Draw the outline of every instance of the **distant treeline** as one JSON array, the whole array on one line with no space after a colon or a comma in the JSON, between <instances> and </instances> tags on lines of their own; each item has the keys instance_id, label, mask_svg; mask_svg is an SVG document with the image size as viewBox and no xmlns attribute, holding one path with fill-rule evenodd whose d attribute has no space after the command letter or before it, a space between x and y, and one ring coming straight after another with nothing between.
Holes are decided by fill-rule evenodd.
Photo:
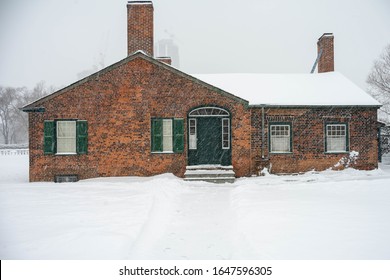
<instances>
[{"instance_id":1,"label":"distant treeline","mask_svg":"<svg viewBox=\"0 0 390 280\"><path fill-rule=\"evenodd\" d=\"M20 87L16 88L12 87L4 87L0 85L0 144L13 144L28 143L28 118L27 113L22 112L19 108L55 91L54 86L46 86L44 81L37 84L33 89L29 89L26 87Z\"/></svg>"}]
</instances>

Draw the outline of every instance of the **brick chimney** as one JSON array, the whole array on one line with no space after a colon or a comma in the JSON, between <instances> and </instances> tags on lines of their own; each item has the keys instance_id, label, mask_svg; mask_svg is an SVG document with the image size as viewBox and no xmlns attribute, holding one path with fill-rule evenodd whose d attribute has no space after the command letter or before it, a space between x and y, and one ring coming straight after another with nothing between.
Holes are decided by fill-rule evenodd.
<instances>
[{"instance_id":1,"label":"brick chimney","mask_svg":"<svg viewBox=\"0 0 390 280\"><path fill-rule=\"evenodd\" d=\"M170 65L172 64L172 60L171 57L157 57L156 59L159 61L167 64Z\"/></svg>"},{"instance_id":2,"label":"brick chimney","mask_svg":"<svg viewBox=\"0 0 390 280\"><path fill-rule=\"evenodd\" d=\"M320 56L320 58L318 62L318 73L331 72L335 71L334 70L334 38L333 33L324 33L318 40L317 45L318 53Z\"/></svg>"},{"instance_id":3,"label":"brick chimney","mask_svg":"<svg viewBox=\"0 0 390 280\"><path fill-rule=\"evenodd\" d=\"M128 17L128 55L130 55L139 50L140 50L153 57L153 50L154 46L153 39L154 35L153 24L153 10L154 10L152 1L128 1L127 5Z\"/></svg>"}]
</instances>

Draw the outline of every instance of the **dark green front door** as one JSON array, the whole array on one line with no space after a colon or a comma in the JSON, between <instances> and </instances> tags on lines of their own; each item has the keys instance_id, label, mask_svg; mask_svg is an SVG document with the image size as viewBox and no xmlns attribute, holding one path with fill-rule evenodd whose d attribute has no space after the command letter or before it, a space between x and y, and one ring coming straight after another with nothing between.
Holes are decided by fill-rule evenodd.
<instances>
[{"instance_id":1,"label":"dark green front door","mask_svg":"<svg viewBox=\"0 0 390 280\"><path fill-rule=\"evenodd\" d=\"M228 149L222 149L222 118L218 117L200 117L196 119L196 138L197 136L196 145L196 149L188 149L188 157L189 165L217 164L224 165L231 165L231 153L230 144Z\"/></svg>"}]
</instances>

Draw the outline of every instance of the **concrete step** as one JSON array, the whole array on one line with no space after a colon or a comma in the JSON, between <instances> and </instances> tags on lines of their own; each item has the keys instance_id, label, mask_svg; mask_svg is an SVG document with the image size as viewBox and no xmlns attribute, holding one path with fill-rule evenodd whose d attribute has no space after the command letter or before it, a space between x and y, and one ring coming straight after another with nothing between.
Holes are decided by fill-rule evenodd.
<instances>
[{"instance_id":1,"label":"concrete step","mask_svg":"<svg viewBox=\"0 0 390 280\"><path fill-rule=\"evenodd\" d=\"M229 166L215 165L211 164L209 165L200 165L186 166L186 170L220 170L233 170L233 166Z\"/></svg>"},{"instance_id":2,"label":"concrete step","mask_svg":"<svg viewBox=\"0 0 390 280\"><path fill-rule=\"evenodd\" d=\"M197 171L186 171L185 174L185 178L189 178L206 177L204 178L211 177L220 177L231 178L235 178L235 173L231 171L223 172L215 172L211 170L201 170Z\"/></svg>"},{"instance_id":3,"label":"concrete step","mask_svg":"<svg viewBox=\"0 0 390 280\"><path fill-rule=\"evenodd\" d=\"M207 182L220 184L227 183L233 183L235 182L235 178L227 178L223 177L213 178L207 177L204 177L200 178L184 178L185 181L202 181Z\"/></svg>"},{"instance_id":4,"label":"concrete step","mask_svg":"<svg viewBox=\"0 0 390 280\"><path fill-rule=\"evenodd\" d=\"M235 174L232 166L210 165L200 165L196 166L187 166L186 171L184 175L184 181L203 181L215 183L233 183L235 179Z\"/></svg>"}]
</instances>

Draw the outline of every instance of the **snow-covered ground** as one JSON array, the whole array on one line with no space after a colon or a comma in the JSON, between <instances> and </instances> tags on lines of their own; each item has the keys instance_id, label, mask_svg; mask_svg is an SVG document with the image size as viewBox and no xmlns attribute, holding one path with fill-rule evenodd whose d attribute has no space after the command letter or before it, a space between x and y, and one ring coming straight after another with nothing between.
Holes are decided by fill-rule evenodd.
<instances>
[{"instance_id":1,"label":"snow-covered ground","mask_svg":"<svg viewBox=\"0 0 390 280\"><path fill-rule=\"evenodd\" d=\"M313 172L297 176L269 176L239 179L233 184L217 185L199 182L187 182L168 174L147 178L128 177L124 178L103 178L86 180L75 183L28 183L28 157L24 155L0 156L0 259L7 259L390 259L390 160L377 171L358 171L354 170Z\"/></svg>"}]
</instances>

